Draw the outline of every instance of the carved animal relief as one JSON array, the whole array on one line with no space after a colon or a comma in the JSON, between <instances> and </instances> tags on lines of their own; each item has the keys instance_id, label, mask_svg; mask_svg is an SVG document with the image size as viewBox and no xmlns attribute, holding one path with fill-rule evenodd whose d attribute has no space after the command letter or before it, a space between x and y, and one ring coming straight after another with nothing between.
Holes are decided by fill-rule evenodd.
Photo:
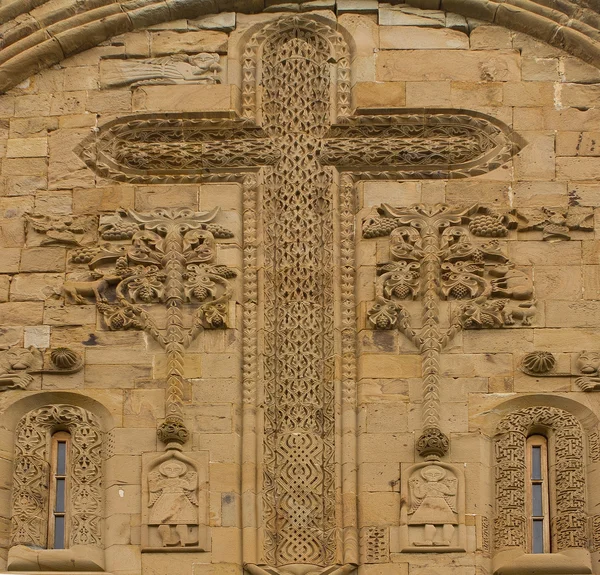
<instances>
[{"instance_id":1,"label":"carved animal relief","mask_svg":"<svg viewBox=\"0 0 600 575\"><path fill-rule=\"evenodd\" d=\"M27 348L11 347L0 351L0 392L13 389L25 389L33 382L35 374L51 374L58 373L67 374L74 373L82 369L83 365L81 356L69 348L59 348L43 351L33 346Z\"/></svg>"},{"instance_id":2,"label":"carved animal relief","mask_svg":"<svg viewBox=\"0 0 600 575\"><path fill-rule=\"evenodd\" d=\"M219 55L214 53L201 53L193 55L181 54L149 59L103 59L100 63L101 88L108 88L129 86L133 88L146 85L191 84L215 84L220 83L220 75L222 71Z\"/></svg>"},{"instance_id":3,"label":"carved animal relief","mask_svg":"<svg viewBox=\"0 0 600 575\"><path fill-rule=\"evenodd\" d=\"M518 230L523 232L530 231L541 231L543 240L552 241L569 240L572 236L572 231L579 231L590 232L594 230L594 213L592 208L588 207L583 207L575 206L567 208L551 208L545 207L538 209L519 209L514 212L518 222Z\"/></svg>"},{"instance_id":4,"label":"carved animal relief","mask_svg":"<svg viewBox=\"0 0 600 575\"><path fill-rule=\"evenodd\" d=\"M449 465L437 463L416 464L405 473L407 479L403 483L403 506L401 510L401 550L405 552L455 552L465 549L464 501L464 480L461 473Z\"/></svg>"},{"instance_id":5,"label":"carved animal relief","mask_svg":"<svg viewBox=\"0 0 600 575\"><path fill-rule=\"evenodd\" d=\"M600 391L600 352L592 351L583 351L576 357L574 369L565 372L557 370L557 359L552 353L545 351L536 351L525 355L521 361L520 369L526 374L535 377L571 377L575 378L575 383L577 387L583 391L589 392L594 391Z\"/></svg>"}]
</instances>

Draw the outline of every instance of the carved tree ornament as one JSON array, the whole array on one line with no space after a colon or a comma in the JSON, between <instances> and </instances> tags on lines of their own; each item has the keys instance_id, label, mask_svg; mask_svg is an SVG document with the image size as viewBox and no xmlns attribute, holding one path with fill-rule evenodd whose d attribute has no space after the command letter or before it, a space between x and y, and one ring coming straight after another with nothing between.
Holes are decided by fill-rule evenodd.
<instances>
[{"instance_id":1,"label":"carved tree ornament","mask_svg":"<svg viewBox=\"0 0 600 575\"><path fill-rule=\"evenodd\" d=\"M416 445L421 456L427 459L438 459L448 451L450 441L440 428L440 356L446 345L463 329L498 328L517 324L530 325L536 310L532 280L526 273L516 268L503 253L499 239L505 237L517 223L508 216L500 216L477 205L463 207L421 204L406 208L394 208L385 204L378 209L378 215L364 221L363 232L364 238L390 237L391 262L379 266L376 284L376 303L369 309L368 320L375 329L397 329L415 344L422 357L424 382L423 432ZM423 328L413 329L410 315L401 302L416 299L422 300ZM460 302L447 327L443 327L439 314L440 300L454 300Z\"/></svg>"},{"instance_id":2,"label":"carved tree ornament","mask_svg":"<svg viewBox=\"0 0 600 575\"><path fill-rule=\"evenodd\" d=\"M263 484L255 480L256 469L246 465L247 483L256 487L245 492L243 504L248 516L255 517L257 507L264 509L260 531L245 530L243 551L246 568L254 573L349 573L358 562L356 495L356 428L354 260L354 181L363 178L456 178L486 173L507 161L524 143L503 124L479 113L460 110L399 110L386 114L350 115L350 52L344 38L325 18L293 16L270 22L247 42L243 67L243 119L229 114L142 115L118 119L101 127L78 147L80 156L97 174L120 181L144 183L181 183L222 180L244 180L245 238L245 285L255 297L244 294L244 460L256 463L256 442L263 443ZM336 388L334 359L337 337L343 354L340 426L344 431L340 462L336 457ZM265 289L259 294L256 281L257 253L256 228L264 227ZM264 309L264 353L258 354L257 321L259 309ZM337 314L334 294L335 274L342 276L341 308ZM265 400L264 426L256 422L259 389ZM336 487L345 499L341 518L336 516ZM263 503L257 506L257 493L263 493ZM255 180L247 172L259 172Z\"/></svg>"},{"instance_id":3,"label":"carved tree ornament","mask_svg":"<svg viewBox=\"0 0 600 575\"><path fill-rule=\"evenodd\" d=\"M91 546L102 548L103 489L102 480L102 445L103 435L97 417L81 407L69 405L47 405L26 414L17 425L15 433L15 450L10 543L12 547L20 545L35 549L47 549L49 506L50 441L53 433L58 430L66 430L71 434L68 476L69 480L70 524L67 529L69 536L67 551L78 546ZM80 564L80 570L87 569Z\"/></svg>"},{"instance_id":4,"label":"carved tree ornament","mask_svg":"<svg viewBox=\"0 0 600 575\"><path fill-rule=\"evenodd\" d=\"M226 328L232 288L229 281L237 273L227 267L216 265L216 238L230 238L234 235L228 230L213 222L219 212L217 208L210 212L200 214L189 209L157 209L150 213L123 211L102 220L100 227L100 237L108 243L96 248L84 248L73 253L71 258L74 263L87 263L94 279L87 281L68 280L63 287L66 299L81 304L87 302L86 298L92 295L108 327L113 330L144 329L167 351L167 387L166 420L158 429L159 439L169 446L174 447L187 441L189 434L184 424L183 404L184 390L183 362L185 350L204 328ZM166 329L161 329L151 314L152 304L162 303L167 309ZM192 314L192 328L184 329L184 317L187 312ZM116 301L109 301L110 286L114 286Z\"/></svg>"},{"instance_id":5,"label":"carved tree ornament","mask_svg":"<svg viewBox=\"0 0 600 575\"><path fill-rule=\"evenodd\" d=\"M550 484L554 489L554 508L551 512L552 552L559 553L572 548L588 549L588 538L586 504L586 474L584 454L583 432L579 421L568 412L554 407L537 406L518 410L508 415L499 423L494 439L495 461L495 514L494 545L496 553L509 550L521 550L524 554L527 547L527 516L525 498L526 488L526 442L529 435L543 429L547 434L551 451L550 462Z\"/></svg>"}]
</instances>

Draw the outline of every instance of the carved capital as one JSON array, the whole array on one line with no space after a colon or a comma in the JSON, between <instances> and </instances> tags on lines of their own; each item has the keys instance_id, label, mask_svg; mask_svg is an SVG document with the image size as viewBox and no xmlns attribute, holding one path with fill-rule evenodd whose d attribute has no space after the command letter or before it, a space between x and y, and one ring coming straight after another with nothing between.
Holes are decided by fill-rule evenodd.
<instances>
[{"instance_id":1,"label":"carved capital","mask_svg":"<svg viewBox=\"0 0 600 575\"><path fill-rule=\"evenodd\" d=\"M417 450L419 454L426 459L436 459L445 455L449 448L449 438L438 428L425 428L417 442Z\"/></svg>"}]
</instances>

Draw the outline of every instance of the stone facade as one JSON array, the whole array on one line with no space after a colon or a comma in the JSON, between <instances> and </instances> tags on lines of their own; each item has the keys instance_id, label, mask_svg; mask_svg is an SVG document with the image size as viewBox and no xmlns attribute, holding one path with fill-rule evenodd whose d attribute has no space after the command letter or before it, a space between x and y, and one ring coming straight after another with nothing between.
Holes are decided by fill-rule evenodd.
<instances>
[{"instance_id":1,"label":"stone facade","mask_svg":"<svg viewBox=\"0 0 600 575\"><path fill-rule=\"evenodd\" d=\"M101 2L20 0L1 4L0 108L0 569L9 572L104 572L122 575L181 573L196 575L367 575L600 573L600 438L600 152L600 54L593 3L412 0L405 5L374 0ZM528 437L547 438L548 549L532 554ZM63 545L54 544L58 509L56 480L68 490ZM56 441L67 441L66 472L56 462Z\"/></svg>"}]
</instances>

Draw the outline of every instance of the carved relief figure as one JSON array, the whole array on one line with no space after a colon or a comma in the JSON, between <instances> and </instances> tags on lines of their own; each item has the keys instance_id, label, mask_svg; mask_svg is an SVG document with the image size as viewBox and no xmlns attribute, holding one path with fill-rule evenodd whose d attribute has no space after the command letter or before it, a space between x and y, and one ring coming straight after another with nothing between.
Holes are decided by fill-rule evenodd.
<instances>
[{"instance_id":1,"label":"carved relief figure","mask_svg":"<svg viewBox=\"0 0 600 575\"><path fill-rule=\"evenodd\" d=\"M416 546L450 546L455 527L458 522L458 518L456 506L457 486L457 478L449 477L446 470L436 465L431 465L422 469L410 478L409 482L412 506L409 512L409 525L424 525L424 540L412 542ZM442 525L441 534L441 540L436 538L437 525Z\"/></svg>"},{"instance_id":2,"label":"carved relief figure","mask_svg":"<svg viewBox=\"0 0 600 575\"><path fill-rule=\"evenodd\" d=\"M456 552L465 549L466 537L464 514L464 475L461 470L451 465L433 459L422 463L414 465L402 473L400 542L400 547L394 546L392 550L408 553L423 552Z\"/></svg>"},{"instance_id":3,"label":"carved relief figure","mask_svg":"<svg viewBox=\"0 0 600 575\"><path fill-rule=\"evenodd\" d=\"M523 209L513 212L519 222L518 231L525 231L536 230L543 232L543 239L551 241L571 240L571 230L579 230L588 232L594 230L594 219L593 209L588 207L575 206L567 208L553 208L545 207L538 209Z\"/></svg>"},{"instance_id":4,"label":"carved relief figure","mask_svg":"<svg viewBox=\"0 0 600 575\"><path fill-rule=\"evenodd\" d=\"M32 346L28 348L10 348L0 352L0 391L12 389L24 389L33 381L33 377L29 372L33 370L41 368L43 359L42 353L36 348Z\"/></svg>"},{"instance_id":5,"label":"carved relief figure","mask_svg":"<svg viewBox=\"0 0 600 575\"><path fill-rule=\"evenodd\" d=\"M74 246L78 246L89 243L93 240L93 228L97 218L86 216L52 216L41 214L26 214L26 219L29 224L30 228L34 232L33 236L37 235L37 239L31 237L31 232L28 236L28 245L45 245L60 244Z\"/></svg>"},{"instance_id":6,"label":"carved relief figure","mask_svg":"<svg viewBox=\"0 0 600 575\"><path fill-rule=\"evenodd\" d=\"M151 508L149 515L149 524L158 526L158 530L163 546L179 545L184 546L197 544L197 539L190 536L189 526L198 525L198 505L197 492L198 484L197 473L187 467L185 463L172 458L161 464L158 469L149 474L148 480L150 495L149 507Z\"/></svg>"},{"instance_id":7,"label":"carved relief figure","mask_svg":"<svg viewBox=\"0 0 600 575\"><path fill-rule=\"evenodd\" d=\"M208 532L208 509L207 500L208 478L208 452L196 452L185 455L176 448L172 448L162 455L146 453L143 457L142 528L142 546L149 551L177 552L186 551L206 551L210 549L210 536Z\"/></svg>"},{"instance_id":8,"label":"carved relief figure","mask_svg":"<svg viewBox=\"0 0 600 575\"><path fill-rule=\"evenodd\" d=\"M219 74L222 70L219 55L215 53L200 53L195 55L178 54L169 56L142 60L132 59L123 60L119 59L108 59L102 60L100 66L102 87L107 88L131 85L133 87L156 84L215 84L220 83Z\"/></svg>"},{"instance_id":9,"label":"carved relief figure","mask_svg":"<svg viewBox=\"0 0 600 575\"><path fill-rule=\"evenodd\" d=\"M78 353L68 348L58 347L52 350L47 350L48 367L44 368L45 359L43 351L33 346L26 348L15 346L5 349L0 348L0 392L15 389L25 389L33 382L33 374L54 373L70 374L79 371L83 366L82 358Z\"/></svg>"},{"instance_id":10,"label":"carved relief figure","mask_svg":"<svg viewBox=\"0 0 600 575\"><path fill-rule=\"evenodd\" d=\"M591 351L583 351L577 359L577 367L580 373L584 374L583 376L576 379L576 384L584 391L596 391L600 390L600 353Z\"/></svg>"}]
</instances>

